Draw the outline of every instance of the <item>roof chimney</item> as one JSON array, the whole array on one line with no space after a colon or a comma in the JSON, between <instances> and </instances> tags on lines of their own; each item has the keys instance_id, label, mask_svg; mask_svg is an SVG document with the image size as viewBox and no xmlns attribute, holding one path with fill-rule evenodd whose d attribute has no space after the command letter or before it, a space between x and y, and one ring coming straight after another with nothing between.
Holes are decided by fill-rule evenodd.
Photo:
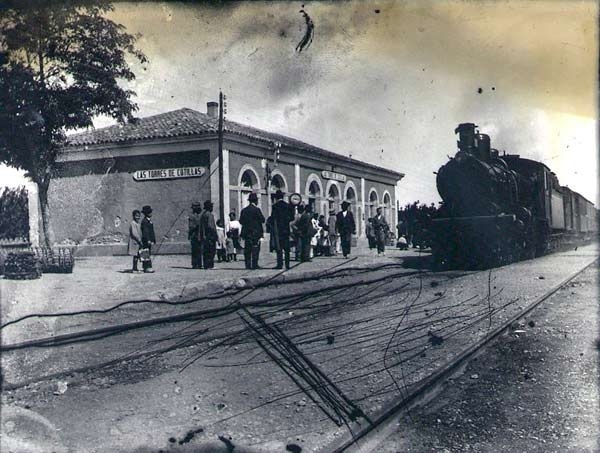
<instances>
[{"instance_id":1,"label":"roof chimney","mask_svg":"<svg viewBox=\"0 0 600 453\"><path fill-rule=\"evenodd\" d=\"M212 102L207 102L207 115L212 118L218 118L218 102L210 101Z\"/></svg>"}]
</instances>

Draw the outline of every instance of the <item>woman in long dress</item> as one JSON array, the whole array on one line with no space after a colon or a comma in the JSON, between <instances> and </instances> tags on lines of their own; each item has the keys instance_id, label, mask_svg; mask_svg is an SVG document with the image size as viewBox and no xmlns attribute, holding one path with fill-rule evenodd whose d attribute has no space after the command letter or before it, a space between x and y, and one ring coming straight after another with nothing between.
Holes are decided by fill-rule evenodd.
<instances>
[{"instance_id":1,"label":"woman in long dress","mask_svg":"<svg viewBox=\"0 0 600 453\"><path fill-rule=\"evenodd\" d=\"M140 221L141 217L141 212L138 210L134 210L132 213L132 220L129 227L128 255L133 257L133 265L132 272L138 272L139 251L142 246L142 237Z\"/></svg>"}]
</instances>

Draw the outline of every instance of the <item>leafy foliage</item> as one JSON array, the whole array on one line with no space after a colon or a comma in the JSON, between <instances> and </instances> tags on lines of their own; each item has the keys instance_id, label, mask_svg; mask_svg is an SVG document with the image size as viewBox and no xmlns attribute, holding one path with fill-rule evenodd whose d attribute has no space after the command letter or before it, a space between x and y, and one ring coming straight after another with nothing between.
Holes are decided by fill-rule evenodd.
<instances>
[{"instance_id":1,"label":"leafy foliage","mask_svg":"<svg viewBox=\"0 0 600 453\"><path fill-rule=\"evenodd\" d=\"M113 7L105 2L43 1L30 1L16 2L0 9L0 162L27 171L26 175L38 184L45 231L48 223L47 193L58 151L64 142L66 131L91 126L93 118L98 115L107 115L123 123L133 118L137 106L131 99L136 93L120 85L119 81L132 81L135 77L126 58L131 57L143 64L147 62L146 56L134 47L136 37L127 33L122 25L117 24L105 16Z\"/></svg>"},{"instance_id":2,"label":"leafy foliage","mask_svg":"<svg viewBox=\"0 0 600 453\"><path fill-rule=\"evenodd\" d=\"M5 188L0 194L0 239L16 239L23 238L27 239L29 235L28 195L27 191L24 186L19 188Z\"/></svg>"},{"instance_id":3,"label":"leafy foliage","mask_svg":"<svg viewBox=\"0 0 600 453\"><path fill-rule=\"evenodd\" d=\"M431 219L439 215L440 211L432 202L430 205L422 204L418 201L403 207L398 210L398 223L396 227L399 235L404 235L415 247L420 246L425 247L430 243L429 232Z\"/></svg>"}]
</instances>

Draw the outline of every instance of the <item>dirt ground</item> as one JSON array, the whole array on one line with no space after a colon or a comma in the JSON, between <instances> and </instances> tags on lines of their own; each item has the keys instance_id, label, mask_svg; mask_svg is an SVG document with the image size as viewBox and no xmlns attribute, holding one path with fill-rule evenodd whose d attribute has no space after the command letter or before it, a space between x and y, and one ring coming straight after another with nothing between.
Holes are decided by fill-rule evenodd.
<instances>
[{"instance_id":1,"label":"dirt ground","mask_svg":"<svg viewBox=\"0 0 600 453\"><path fill-rule=\"evenodd\" d=\"M233 444L236 451L315 451L317 447L330 444L337 432L348 433L345 427L338 428L309 397L298 389L281 368L265 355L251 334L226 343L207 339L167 353L123 360L108 367L42 380L18 389L2 392L2 452L131 452L232 451ZM322 368L350 398L369 414L383 407L397 391L387 369L384 351L390 346L387 363L406 361L405 366L393 368L396 384L417 382L488 331L488 313L494 312L493 323L501 323L565 277L563 271L571 272L592 258L586 255L554 256L497 270L492 273L475 273L443 278L438 275L401 275L391 278L389 269L367 272L368 278L376 278L379 271L385 279L360 286L365 274L342 277L343 288L323 289L323 294L303 300L290 299L290 286L283 285L273 294L286 303L280 306L262 307L261 312L273 324L278 324L302 351ZM128 344L118 336L106 341L61 346L35 364L42 373L64 357L68 361L83 355L127 352ZM211 320L195 327L201 336L204 327L215 331L234 328L240 321L238 314ZM153 328L138 332L132 346L139 347L155 343L166 334ZM193 332L176 325L168 334L175 336ZM432 330L445 338L439 343L428 333ZM514 370L497 368L498 377ZM515 329L515 335L524 335L517 331L537 328L527 326Z\"/></svg>"},{"instance_id":2,"label":"dirt ground","mask_svg":"<svg viewBox=\"0 0 600 453\"><path fill-rule=\"evenodd\" d=\"M533 311L522 321L472 361L461 376L447 382L445 388L431 403L411 410L398 424L396 431L376 449L382 452L574 452L600 452L600 380L599 375L600 337L600 310L598 294L599 267L590 268Z\"/></svg>"}]
</instances>

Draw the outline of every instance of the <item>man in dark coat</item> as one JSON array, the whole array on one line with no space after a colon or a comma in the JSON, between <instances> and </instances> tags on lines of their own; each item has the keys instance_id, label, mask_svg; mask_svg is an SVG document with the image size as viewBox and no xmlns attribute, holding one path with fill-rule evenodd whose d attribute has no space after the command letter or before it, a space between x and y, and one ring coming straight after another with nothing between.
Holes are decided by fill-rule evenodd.
<instances>
[{"instance_id":1,"label":"man in dark coat","mask_svg":"<svg viewBox=\"0 0 600 453\"><path fill-rule=\"evenodd\" d=\"M217 231L215 220L213 214L212 215L213 203L208 199L204 204L204 210L200 216L199 223L199 232L198 236L200 244L204 269L212 269L214 266L214 259L216 251Z\"/></svg>"},{"instance_id":2,"label":"man in dark coat","mask_svg":"<svg viewBox=\"0 0 600 453\"><path fill-rule=\"evenodd\" d=\"M251 193L248 198L249 205L241 211L239 221L242 226L241 237L244 241L244 249L245 265L246 269L258 269L258 264L260 249L260 240L263 236L263 224L265 220L261 210L257 207L258 199L256 193Z\"/></svg>"},{"instance_id":3,"label":"man in dark coat","mask_svg":"<svg viewBox=\"0 0 600 453\"><path fill-rule=\"evenodd\" d=\"M146 273L153 273L154 271L152 267L151 254L152 245L156 243L154 228L152 221L151 222L152 212L153 212L151 206L147 205L142 207L142 212L144 216L141 222L142 243L142 247L148 250L148 260L142 260L143 270Z\"/></svg>"},{"instance_id":4,"label":"man in dark coat","mask_svg":"<svg viewBox=\"0 0 600 453\"><path fill-rule=\"evenodd\" d=\"M311 238L317 233L313 226L312 220L313 216L311 204L308 205L304 206L304 210L300 216L296 223L297 230L300 240L300 262L307 262L311 261L310 255L311 243Z\"/></svg>"},{"instance_id":5,"label":"man in dark coat","mask_svg":"<svg viewBox=\"0 0 600 453\"><path fill-rule=\"evenodd\" d=\"M193 269L202 269L202 260L201 247L199 237L199 231L201 212L202 211L200 202L196 201L192 203L192 213L188 219L188 238L191 243L191 261Z\"/></svg>"},{"instance_id":6,"label":"man in dark coat","mask_svg":"<svg viewBox=\"0 0 600 453\"><path fill-rule=\"evenodd\" d=\"M356 233L356 226L353 215L348 209L350 205L347 201L343 201L341 206L342 210L336 215L336 228L340 239L342 252L345 259L350 254L351 248L351 243L352 235Z\"/></svg>"},{"instance_id":7,"label":"man in dark coat","mask_svg":"<svg viewBox=\"0 0 600 453\"><path fill-rule=\"evenodd\" d=\"M385 250L385 243L386 237L389 227L385 218L382 213L382 207L377 208L377 212L376 216L372 218L372 222L373 232L378 254L384 254Z\"/></svg>"},{"instance_id":8,"label":"man in dark coat","mask_svg":"<svg viewBox=\"0 0 600 453\"><path fill-rule=\"evenodd\" d=\"M294 207L283 200L284 196L282 190L277 190L275 194L275 202L272 207L271 222L271 238L277 257L277 269L283 269L284 259L285 254L285 268L290 269L290 224L294 219Z\"/></svg>"}]
</instances>

